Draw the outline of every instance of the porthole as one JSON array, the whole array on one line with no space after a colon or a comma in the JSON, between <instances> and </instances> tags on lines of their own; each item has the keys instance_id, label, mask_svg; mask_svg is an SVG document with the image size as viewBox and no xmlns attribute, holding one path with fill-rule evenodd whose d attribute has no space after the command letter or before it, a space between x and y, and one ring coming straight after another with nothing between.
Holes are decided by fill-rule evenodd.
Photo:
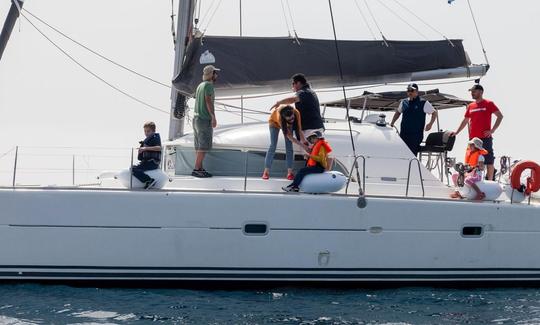
<instances>
[{"instance_id":1,"label":"porthole","mask_svg":"<svg viewBox=\"0 0 540 325\"><path fill-rule=\"evenodd\" d=\"M266 235L268 232L268 227L266 224L262 223L249 223L244 225L243 230L244 234L249 235Z\"/></svg>"},{"instance_id":2,"label":"porthole","mask_svg":"<svg viewBox=\"0 0 540 325\"><path fill-rule=\"evenodd\" d=\"M465 237L481 237L483 234L483 227L481 226L464 226L462 229L462 236Z\"/></svg>"}]
</instances>

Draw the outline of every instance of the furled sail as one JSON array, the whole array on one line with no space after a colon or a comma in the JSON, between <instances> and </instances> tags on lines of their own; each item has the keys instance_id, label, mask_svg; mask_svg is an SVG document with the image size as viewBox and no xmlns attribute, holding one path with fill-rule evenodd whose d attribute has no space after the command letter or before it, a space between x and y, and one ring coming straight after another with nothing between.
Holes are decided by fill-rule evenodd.
<instances>
[{"instance_id":1,"label":"furled sail","mask_svg":"<svg viewBox=\"0 0 540 325\"><path fill-rule=\"evenodd\" d=\"M290 90L290 77L296 73L304 73L315 88L331 88L341 86L369 85L383 83L471 76L470 65L461 40L421 41L387 41L388 47L383 41L338 41L344 76L343 83L339 77L335 44L333 40L281 38L255 37L227 37L205 36L193 40L188 47L182 69L173 82L178 91L189 96L193 95L197 85L201 80L203 67L208 64L212 64L222 69L216 87L217 96L229 96L243 94L275 93ZM482 75L486 68L482 66Z\"/></svg>"}]
</instances>

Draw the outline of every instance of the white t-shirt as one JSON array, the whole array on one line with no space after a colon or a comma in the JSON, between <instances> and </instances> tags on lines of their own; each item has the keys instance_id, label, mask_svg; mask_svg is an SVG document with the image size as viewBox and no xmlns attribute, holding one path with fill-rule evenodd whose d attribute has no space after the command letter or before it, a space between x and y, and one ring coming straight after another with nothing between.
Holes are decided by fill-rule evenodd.
<instances>
[{"instance_id":1,"label":"white t-shirt","mask_svg":"<svg viewBox=\"0 0 540 325\"><path fill-rule=\"evenodd\" d=\"M431 103L428 101L426 101L424 105L424 113L429 114L431 114L435 112L435 110ZM402 100L396 110L397 112L401 113L403 112L402 108L403 102L403 100Z\"/></svg>"}]
</instances>

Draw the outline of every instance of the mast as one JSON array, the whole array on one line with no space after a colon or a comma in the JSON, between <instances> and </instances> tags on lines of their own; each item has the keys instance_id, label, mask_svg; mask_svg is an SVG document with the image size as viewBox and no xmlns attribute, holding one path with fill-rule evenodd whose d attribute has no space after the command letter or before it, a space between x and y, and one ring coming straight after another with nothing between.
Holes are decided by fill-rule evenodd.
<instances>
[{"instance_id":1,"label":"mast","mask_svg":"<svg viewBox=\"0 0 540 325\"><path fill-rule=\"evenodd\" d=\"M19 12L22 8L24 0L12 0L12 3L4 24L4 25L0 34L0 61L4 51L6 47L13 29L17 20L19 16Z\"/></svg>"},{"instance_id":2,"label":"mast","mask_svg":"<svg viewBox=\"0 0 540 325\"><path fill-rule=\"evenodd\" d=\"M194 11L196 4L196 0L179 0L178 17L176 33L175 46L174 72L173 81L179 74L184 60L186 47L192 36L193 18ZM187 104L187 98L183 95L179 94L175 87L172 87L171 94L171 106L169 132L169 140L173 140L182 136L184 132L184 121Z\"/></svg>"}]
</instances>

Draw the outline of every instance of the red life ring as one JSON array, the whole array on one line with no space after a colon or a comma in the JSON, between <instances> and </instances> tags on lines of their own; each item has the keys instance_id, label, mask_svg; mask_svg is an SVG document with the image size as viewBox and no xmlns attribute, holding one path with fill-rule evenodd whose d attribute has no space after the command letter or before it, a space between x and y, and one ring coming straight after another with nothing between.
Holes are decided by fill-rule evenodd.
<instances>
[{"instance_id":1,"label":"red life ring","mask_svg":"<svg viewBox=\"0 0 540 325\"><path fill-rule=\"evenodd\" d=\"M525 170L530 169L532 174L527 178L527 182L525 185L525 194L529 195L540 190L540 165L532 161L521 161L515 165L512 171L511 176L511 184L512 188L517 190L522 187L521 180L521 175Z\"/></svg>"}]
</instances>

